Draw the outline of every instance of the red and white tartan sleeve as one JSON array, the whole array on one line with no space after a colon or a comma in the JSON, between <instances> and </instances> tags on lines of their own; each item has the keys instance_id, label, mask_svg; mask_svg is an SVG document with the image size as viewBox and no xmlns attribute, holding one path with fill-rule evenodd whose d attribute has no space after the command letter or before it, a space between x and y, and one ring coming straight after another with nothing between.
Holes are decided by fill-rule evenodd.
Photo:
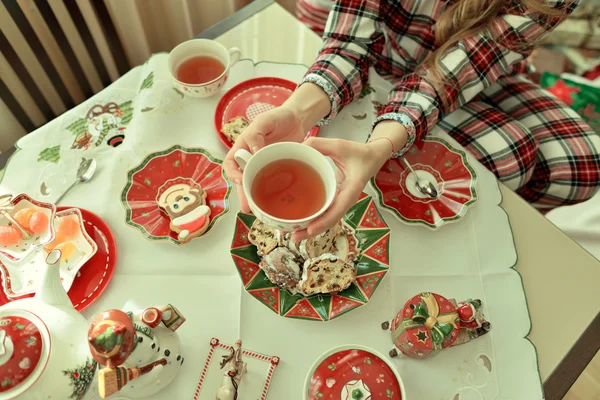
<instances>
[{"instance_id":1,"label":"red and white tartan sleeve","mask_svg":"<svg viewBox=\"0 0 600 400\"><path fill-rule=\"evenodd\" d=\"M500 77L509 73L515 64L528 56L538 41L563 19L543 17L526 10L513 9L510 13L496 19L488 30L461 40L448 50L440 59L445 86L446 104L442 101L435 87L419 73L408 74L401 78L390 94L388 103L380 112L376 123L382 120L393 119L402 122L401 118L409 117L412 122L413 132L417 140L421 138L435 126L443 115L447 114L467 103L483 90L489 87ZM549 0L544 3L555 8L564 10L565 16L572 12L579 0Z\"/></svg>"},{"instance_id":2,"label":"red and white tartan sleeve","mask_svg":"<svg viewBox=\"0 0 600 400\"><path fill-rule=\"evenodd\" d=\"M311 82L317 84L328 94L331 104L331 112L319 125L326 123L334 117L345 106L352 102L361 92L368 79L368 69L375 61L375 55L382 52L385 40L381 27L383 22L380 13L380 0L342 0L335 3L329 16L323 37L324 43L316 60L305 76L303 82Z\"/></svg>"}]
</instances>

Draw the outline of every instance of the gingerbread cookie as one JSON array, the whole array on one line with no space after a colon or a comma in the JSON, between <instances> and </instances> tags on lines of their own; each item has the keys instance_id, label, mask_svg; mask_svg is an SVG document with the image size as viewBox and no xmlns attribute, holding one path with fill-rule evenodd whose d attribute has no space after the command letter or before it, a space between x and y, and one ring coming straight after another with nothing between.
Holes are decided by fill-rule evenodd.
<instances>
[{"instance_id":1,"label":"gingerbread cookie","mask_svg":"<svg viewBox=\"0 0 600 400\"><path fill-rule=\"evenodd\" d=\"M222 132L227 138L234 143L241 134L249 125L249 121L245 118L240 116L241 117L236 117L228 121L227 123L223 125Z\"/></svg>"},{"instance_id":2,"label":"gingerbread cookie","mask_svg":"<svg viewBox=\"0 0 600 400\"><path fill-rule=\"evenodd\" d=\"M167 214L171 218L170 229L178 234L178 240L185 243L196 237L200 236L207 230L210 223L210 218L211 210L206 204L206 192L200 187L182 183L169 186L160 196L158 200L158 204Z\"/></svg>"}]
</instances>

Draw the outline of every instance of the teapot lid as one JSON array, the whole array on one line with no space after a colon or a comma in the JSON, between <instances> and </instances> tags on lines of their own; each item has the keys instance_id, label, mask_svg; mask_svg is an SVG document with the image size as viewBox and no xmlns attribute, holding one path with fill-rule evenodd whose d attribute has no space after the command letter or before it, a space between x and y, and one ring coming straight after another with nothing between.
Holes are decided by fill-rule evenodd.
<instances>
[{"instance_id":1,"label":"teapot lid","mask_svg":"<svg viewBox=\"0 0 600 400\"><path fill-rule=\"evenodd\" d=\"M8 309L0 311L0 396L10 398L17 397L31 387L45 370L49 357L51 342L49 331L41 319L34 314L25 310Z\"/></svg>"}]
</instances>

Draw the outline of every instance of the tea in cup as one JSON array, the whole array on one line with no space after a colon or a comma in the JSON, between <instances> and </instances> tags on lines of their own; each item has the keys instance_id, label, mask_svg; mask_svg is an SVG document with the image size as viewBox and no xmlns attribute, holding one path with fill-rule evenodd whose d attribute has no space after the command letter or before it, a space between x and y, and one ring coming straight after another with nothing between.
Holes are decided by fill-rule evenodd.
<instances>
[{"instance_id":1,"label":"tea in cup","mask_svg":"<svg viewBox=\"0 0 600 400\"><path fill-rule=\"evenodd\" d=\"M182 43L174 48L168 56L168 67L175 88L192 97L207 97L215 94L226 84L230 69L240 59L241 51L236 48L228 49L216 41L205 39L194 39Z\"/></svg>"},{"instance_id":2,"label":"tea in cup","mask_svg":"<svg viewBox=\"0 0 600 400\"><path fill-rule=\"evenodd\" d=\"M306 229L308 225L327 210L335 197L337 186L334 169L326 157L313 148L303 144L288 142L283 142L266 146L253 155L246 150L240 149L234 155L236 161L244 171L242 186L252 212L260 221L274 228L287 232Z\"/></svg>"}]
</instances>

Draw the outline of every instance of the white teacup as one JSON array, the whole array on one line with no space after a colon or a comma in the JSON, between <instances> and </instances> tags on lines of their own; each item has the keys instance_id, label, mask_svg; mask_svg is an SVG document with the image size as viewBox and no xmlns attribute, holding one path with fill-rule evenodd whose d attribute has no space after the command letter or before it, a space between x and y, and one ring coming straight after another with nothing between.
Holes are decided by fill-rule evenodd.
<instances>
[{"instance_id":1,"label":"white teacup","mask_svg":"<svg viewBox=\"0 0 600 400\"><path fill-rule=\"evenodd\" d=\"M230 68L238 62L241 56L241 51L236 48L232 48L228 49L221 44L215 41L207 39L193 39L182 43L177 46L169 53L168 60L168 66L174 86L183 93L192 97L202 98L211 96L217 93L225 84L229 74ZM191 84L179 81L177 78L177 70L182 63L190 58L199 56L210 56L220 61L224 67L223 73L218 77L208 82L196 84Z\"/></svg>"},{"instance_id":2,"label":"white teacup","mask_svg":"<svg viewBox=\"0 0 600 400\"><path fill-rule=\"evenodd\" d=\"M264 147L253 155L245 149L239 149L234 156L235 160L244 171L243 176L242 186L252 212L260 221L269 226L285 232L291 232L306 229L310 223L325 212L331 205L335 197L337 189L337 184L334 169L326 157L312 147L303 144L291 142L281 142ZM292 159L301 161L309 165L316 170L325 185L325 202L318 212L310 216L301 219L293 220L278 218L268 214L258 207L252 197L251 188L257 173L269 163L283 159Z\"/></svg>"}]
</instances>

